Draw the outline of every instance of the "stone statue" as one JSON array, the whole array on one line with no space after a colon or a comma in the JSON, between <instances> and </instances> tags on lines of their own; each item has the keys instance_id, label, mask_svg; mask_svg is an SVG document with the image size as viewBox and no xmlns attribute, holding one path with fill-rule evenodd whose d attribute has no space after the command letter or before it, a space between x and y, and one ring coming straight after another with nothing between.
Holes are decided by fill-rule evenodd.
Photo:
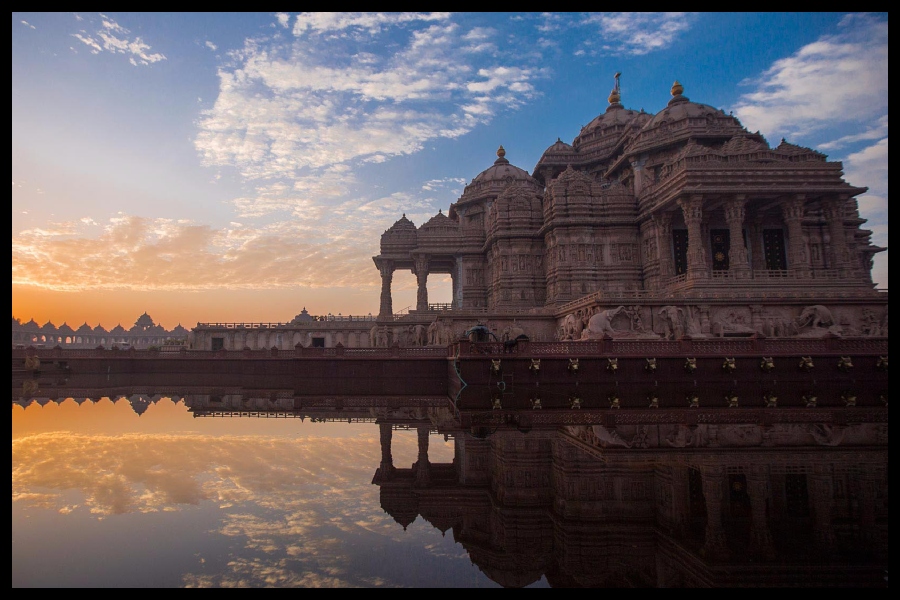
<instances>
[{"instance_id":1,"label":"stone statue","mask_svg":"<svg viewBox=\"0 0 900 600\"><path fill-rule=\"evenodd\" d=\"M515 324L504 327L501 337L501 341L505 341L503 342L514 340L521 336L527 336L525 330L521 327Z\"/></svg>"},{"instance_id":2,"label":"stone statue","mask_svg":"<svg viewBox=\"0 0 900 600\"><path fill-rule=\"evenodd\" d=\"M581 339L581 335L585 325L585 320L580 311L577 313L572 313L565 316L562 323L563 333L563 340L577 340Z\"/></svg>"},{"instance_id":3,"label":"stone statue","mask_svg":"<svg viewBox=\"0 0 900 600\"><path fill-rule=\"evenodd\" d=\"M606 334L613 335L614 331L611 322L614 317L627 309L623 306L612 309L601 310L589 318L587 329L591 334Z\"/></svg>"},{"instance_id":4,"label":"stone statue","mask_svg":"<svg viewBox=\"0 0 900 600\"><path fill-rule=\"evenodd\" d=\"M796 321L798 328L809 326L816 328L822 326L827 327L836 324L829 309L822 305L812 305L804 308Z\"/></svg>"},{"instance_id":5,"label":"stone statue","mask_svg":"<svg viewBox=\"0 0 900 600\"><path fill-rule=\"evenodd\" d=\"M677 339L683 336L684 332L684 326L683 322L684 316L684 310L679 307L669 305L661 308L658 314L663 317L663 321L665 326L665 339Z\"/></svg>"},{"instance_id":6,"label":"stone statue","mask_svg":"<svg viewBox=\"0 0 900 600\"><path fill-rule=\"evenodd\" d=\"M424 346L428 345L428 330L426 326L421 324L411 326L411 337L415 346Z\"/></svg>"}]
</instances>

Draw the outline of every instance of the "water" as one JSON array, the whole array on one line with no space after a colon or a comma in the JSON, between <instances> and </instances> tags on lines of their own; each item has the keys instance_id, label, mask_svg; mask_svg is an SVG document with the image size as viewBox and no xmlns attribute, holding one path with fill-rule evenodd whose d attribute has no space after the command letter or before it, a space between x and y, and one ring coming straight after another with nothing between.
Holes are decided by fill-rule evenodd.
<instances>
[{"instance_id":1,"label":"water","mask_svg":"<svg viewBox=\"0 0 900 600\"><path fill-rule=\"evenodd\" d=\"M646 429L576 425L529 429L501 426L472 433L452 425L454 416L442 401L410 401L348 398L331 408L284 409L284 400L258 393L256 398L196 396L85 401L13 400L12 587L596 587L660 587L788 585L887 586L887 424L834 430L778 428L769 447L716 448ZM421 457L427 451L427 467L412 467Z\"/></svg>"}]
</instances>

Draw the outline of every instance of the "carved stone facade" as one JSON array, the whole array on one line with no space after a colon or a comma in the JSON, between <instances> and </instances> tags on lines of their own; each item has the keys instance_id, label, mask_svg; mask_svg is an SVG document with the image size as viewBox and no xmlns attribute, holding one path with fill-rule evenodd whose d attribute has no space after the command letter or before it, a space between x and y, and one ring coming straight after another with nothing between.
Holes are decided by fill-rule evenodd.
<instances>
[{"instance_id":1,"label":"carved stone facade","mask_svg":"<svg viewBox=\"0 0 900 600\"><path fill-rule=\"evenodd\" d=\"M391 315L390 286L392 270L409 269L416 273L420 289L417 310L427 312L427 272L450 273L454 282L450 320L465 319L468 313L545 315L555 321L558 340L605 335L616 337L742 336L887 335L887 294L876 291L871 278L872 257L885 249L871 244L871 231L863 229L855 197L867 190L844 182L841 164L816 151L783 141L772 148L759 132L750 133L736 118L710 106L690 101L676 81L669 104L656 115L623 107L617 86L610 95L608 108L582 129L571 145L559 140L545 151L531 174L509 163L501 145L496 162L472 180L445 216L442 211L419 229L404 216L383 234L376 262L383 280L380 319ZM627 306L594 329L587 326L592 316ZM832 323L805 317L816 305L832 313Z\"/></svg>"}]
</instances>

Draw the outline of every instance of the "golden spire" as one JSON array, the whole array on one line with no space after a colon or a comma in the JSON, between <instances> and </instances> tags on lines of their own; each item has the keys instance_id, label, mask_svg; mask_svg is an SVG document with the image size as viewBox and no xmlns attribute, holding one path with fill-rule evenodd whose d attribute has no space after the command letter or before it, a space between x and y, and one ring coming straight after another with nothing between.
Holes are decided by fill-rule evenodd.
<instances>
[{"instance_id":1,"label":"golden spire","mask_svg":"<svg viewBox=\"0 0 900 600\"><path fill-rule=\"evenodd\" d=\"M497 151L497 154L498 158L502 158L501 159L505 157L506 152L502 145L500 145Z\"/></svg>"},{"instance_id":2,"label":"golden spire","mask_svg":"<svg viewBox=\"0 0 900 600\"><path fill-rule=\"evenodd\" d=\"M610 104L616 104L620 102L620 91L619 78L621 74L620 72L616 72L614 76L615 82L614 87L609 96L608 100Z\"/></svg>"},{"instance_id":3,"label":"golden spire","mask_svg":"<svg viewBox=\"0 0 900 600\"><path fill-rule=\"evenodd\" d=\"M671 95L674 96L678 96L683 94L683 86L676 80L673 84L672 88L671 89Z\"/></svg>"}]
</instances>

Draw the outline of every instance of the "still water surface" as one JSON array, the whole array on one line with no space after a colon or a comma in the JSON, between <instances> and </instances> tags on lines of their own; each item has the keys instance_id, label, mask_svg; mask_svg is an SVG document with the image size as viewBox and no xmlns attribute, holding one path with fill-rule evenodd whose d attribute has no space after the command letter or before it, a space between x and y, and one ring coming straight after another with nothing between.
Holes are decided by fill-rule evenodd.
<instances>
[{"instance_id":1,"label":"still water surface","mask_svg":"<svg viewBox=\"0 0 900 600\"><path fill-rule=\"evenodd\" d=\"M553 431L495 431L486 439L427 426L417 429L362 422L325 422L294 418L196 418L184 401L166 398L137 405L126 399L77 402L71 400L12 403L12 587L498 587L814 585L886 587L887 552L886 424L878 430L883 448L825 446L761 452L744 463L735 450L693 450L687 442L677 449L657 435L658 450L642 449L601 427ZM429 484L417 484L412 467L425 447L430 468ZM605 452L592 448L571 431L607 436ZM392 461L391 478L382 477L386 455ZM856 443L849 428L840 443ZM731 466L715 466L718 455Z\"/></svg>"},{"instance_id":2,"label":"still water surface","mask_svg":"<svg viewBox=\"0 0 900 600\"><path fill-rule=\"evenodd\" d=\"M383 510L372 478L381 458L378 426L370 423L325 423L296 419L195 419L183 404L161 399L138 417L127 400L77 403L72 398L59 404L13 406L12 587L43 586L227 587L238 586L396 586L497 587L471 562L464 548L420 517L404 528ZM408 466L417 460L416 430L394 432L392 445L395 464ZM428 456L432 462L451 462L454 442L432 435Z\"/></svg>"}]
</instances>

